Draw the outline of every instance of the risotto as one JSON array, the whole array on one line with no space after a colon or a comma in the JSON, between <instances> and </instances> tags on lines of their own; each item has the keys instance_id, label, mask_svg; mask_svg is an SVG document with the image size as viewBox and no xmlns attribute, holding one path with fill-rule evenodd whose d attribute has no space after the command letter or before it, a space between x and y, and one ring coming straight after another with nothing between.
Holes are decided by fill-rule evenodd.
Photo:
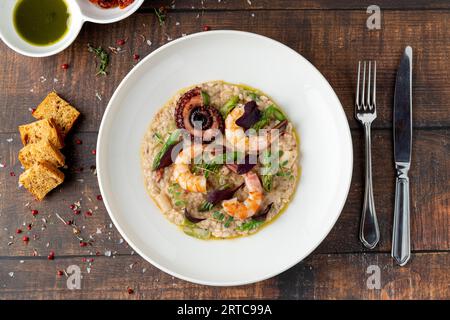
<instances>
[{"instance_id":1,"label":"risotto","mask_svg":"<svg viewBox=\"0 0 450 320\"><path fill-rule=\"evenodd\" d=\"M293 126L288 117L267 95L256 89L243 85L233 84L220 81L211 81L183 89L167 102L155 115L143 139L141 154L144 182L148 192L167 219L179 226L187 235L202 239L224 239L253 234L276 218L288 204L294 194L300 173L298 140Z\"/></svg>"}]
</instances>

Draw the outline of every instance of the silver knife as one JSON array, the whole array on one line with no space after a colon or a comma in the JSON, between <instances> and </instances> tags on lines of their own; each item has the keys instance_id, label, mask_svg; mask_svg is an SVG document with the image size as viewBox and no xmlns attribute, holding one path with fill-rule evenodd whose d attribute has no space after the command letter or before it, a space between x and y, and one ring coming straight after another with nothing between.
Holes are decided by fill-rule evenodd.
<instances>
[{"instance_id":1,"label":"silver knife","mask_svg":"<svg viewBox=\"0 0 450 320\"><path fill-rule=\"evenodd\" d=\"M410 258L410 198L408 173L411 162L412 134L412 48L407 45L401 59L397 73L394 98L394 111L393 115L394 155L396 171L396 183L392 248L391 255L400 266L404 266Z\"/></svg>"}]
</instances>

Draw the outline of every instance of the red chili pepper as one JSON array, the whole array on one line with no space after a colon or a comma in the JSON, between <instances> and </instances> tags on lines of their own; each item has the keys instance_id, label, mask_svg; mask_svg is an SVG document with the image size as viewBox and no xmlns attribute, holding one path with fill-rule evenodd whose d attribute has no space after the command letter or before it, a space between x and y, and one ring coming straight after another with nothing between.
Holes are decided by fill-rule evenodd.
<instances>
[{"instance_id":1,"label":"red chili pepper","mask_svg":"<svg viewBox=\"0 0 450 320\"><path fill-rule=\"evenodd\" d=\"M202 28L203 31L207 31L211 30L211 27L207 25L204 25Z\"/></svg>"},{"instance_id":2,"label":"red chili pepper","mask_svg":"<svg viewBox=\"0 0 450 320\"><path fill-rule=\"evenodd\" d=\"M65 63L61 65L61 68L65 70L67 70L69 68L69 64Z\"/></svg>"},{"instance_id":3,"label":"red chili pepper","mask_svg":"<svg viewBox=\"0 0 450 320\"><path fill-rule=\"evenodd\" d=\"M61 276L65 273L63 271L59 270L58 269L57 274L59 276Z\"/></svg>"},{"instance_id":4,"label":"red chili pepper","mask_svg":"<svg viewBox=\"0 0 450 320\"><path fill-rule=\"evenodd\" d=\"M54 260L54 253L55 252L51 251L48 256L48 258L47 256L48 260Z\"/></svg>"},{"instance_id":5,"label":"red chili pepper","mask_svg":"<svg viewBox=\"0 0 450 320\"><path fill-rule=\"evenodd\" d=\"M38 210L32 210L31 212L33 216L36 216L38 214Z\"/></svg>"},{"instance_id":6,"label":"red chili pepper","mask_svg":"<svg viewBox=\"0 0 450 320\"><path fill-rule=\"evenodd\" d=\"M16 229L16 234L18 234L22 233L22 230L20 229Z\"/></svg>"},{"instance_id":7,"label":"red chili pepper","mask_svg":"<svg viewBox=\"0 0 450 320\"><path fill-rule=\"evenodd\" d=\"M94 150L91 150L91 153L94 155L96 155L96 149L92 149Z\"/></svg>"},{"instance_id":8,"label":"red chili pepper","mask_svg":"<svg viewBox=\"0 0 450 320\"><path fill-rule=\"evenodd\" d=\"M28 230L31 230L32 228L32 224L28 224L27 227Z\"/></svg>"},{"instance_id":9,"label":"red chili pepper","mask_svg":"<svg viewBox=\"0 0 450 320\"><path fill-rule=\"evenodd\" d=\"M102 201L102 196L101 195L97 195L97 200Z\"/></svg>"},{"instance_id":10,"label":"red chili pepper","mask_svg":"<svg viewBox=\"0 0 450 320\"><path fill-rule=\"evenodd\" d=\"M25 242L28 242L29 241L29 237L27 236L23 236L22 240Z\"/></svg>"},{"instance_id":11,"label":"red chili pepper","mask_svg":"<svg viewBox=\"0 0 450 320\"><path fill-rule=\"evenodd\" d=\"M81 241L80 242L80 247L86 247L87 246L87 242Z\"/></svg>"},{"instance_id":12,"label":"red chili pepper","mask_svg":"<svg viewBox=\"0 0 450 320\"><path fill-rule=\"evenodd\" d=\"M134 60L139 60L140 56L138 54L134 54L133 57Z\"/></svg>"},{"instance_id":13,"label":"red chili pepper","mask_svg":"<svg viewBox=\"0 0 450 320\"><path fill-rule=\"evenodd\" d=\"M134 290L132 288L128 287L127 290L128 294L133 294L134 292Z\"/></svg>"},{"instance_id":14,"label":"red chili pepper","mask_svg":"<svg viewBox=\"0 0 450 320\"><path fill-rule=\"evenodd\" d=\"M121 46L125 44L125 40L123 39L118 39L116 42L117 45Z\"/></svg>"}]
</instances>

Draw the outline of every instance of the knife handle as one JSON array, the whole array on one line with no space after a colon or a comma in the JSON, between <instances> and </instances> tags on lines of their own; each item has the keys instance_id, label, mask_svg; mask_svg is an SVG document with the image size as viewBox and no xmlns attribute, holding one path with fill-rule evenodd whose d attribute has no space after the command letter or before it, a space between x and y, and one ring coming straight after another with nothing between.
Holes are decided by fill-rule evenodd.
<instances>
[{"instance_id":1,"label":"knife handle","mask_svg":"<svg viewBox=\"0 0 450 320\"><path fill-rule=\"evenodd\" d=\"M410 258L410 205L409 182L408 174L409 164L397 164L396 190L395 193L394 222L393 228L392 249L391 255L400 266L404 266Z\"/></svg>"}]
</instances>

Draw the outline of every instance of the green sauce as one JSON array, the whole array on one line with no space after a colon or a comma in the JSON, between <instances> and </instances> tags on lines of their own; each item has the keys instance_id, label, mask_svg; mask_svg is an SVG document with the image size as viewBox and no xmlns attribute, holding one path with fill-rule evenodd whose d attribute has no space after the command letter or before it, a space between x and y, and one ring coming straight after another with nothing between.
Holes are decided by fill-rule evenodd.
<instances>
[{"instance_id":1,"label":"green sauce","mask_svg":"<svg viewBox=\"0 0 450 320\"><path fill-rule=\"evenodd\" d=\"M43 46L52 45L61 39L67 33L70 16L67 5L64 0L19 0L14 10L14 26L19 35L26 41L34 45Z\"/></svg>"}]
</instances>

